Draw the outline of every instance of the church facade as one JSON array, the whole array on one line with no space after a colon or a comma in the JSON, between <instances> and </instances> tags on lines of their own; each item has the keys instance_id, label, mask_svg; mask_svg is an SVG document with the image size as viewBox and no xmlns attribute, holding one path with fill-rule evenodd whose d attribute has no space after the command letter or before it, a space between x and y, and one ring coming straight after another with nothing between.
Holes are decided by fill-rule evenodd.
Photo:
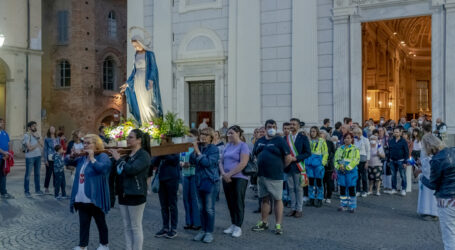
<instances>
[{"instance_id":1,"label":"church facade","mask_svg":"<svg viewBox=\"0 0 455 250\"><path fill-rule=\"evenodd\" d=\"M270 117L282 123L292 117L299 117L309 125L320 124L325 117L338 122L345 117L352 117L354 121L361 122L371 117L376 119L382 116L395 120L401 117L416 118L421 115L442 119L448 126L449 134L455 134L455 115L449 109L455 107L455 99L450 98L455 92L455 0L312 0L308 1L292 0L176 0L170 1L138 0L128 2L128 27L136 26L145 27L150 34L159 69L161 93L164 109L176 112L191 125L197 125L204 118L209 118L211 127L219 128L224 120L242 126L248 131L260 126ZM130 73L135 53L132 46L128 45L127 65ZM407 34L409 29L416 34Z\"/></svg>"}]
</instances>

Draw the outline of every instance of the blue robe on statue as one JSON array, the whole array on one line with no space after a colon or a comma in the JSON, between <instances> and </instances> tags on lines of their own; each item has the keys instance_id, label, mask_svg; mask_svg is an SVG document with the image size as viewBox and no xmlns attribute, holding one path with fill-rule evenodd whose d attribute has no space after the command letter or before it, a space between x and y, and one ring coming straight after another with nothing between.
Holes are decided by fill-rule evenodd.
<instances>
[{"instance_id":1,"label":"blue robe on statue","mask_svg":"<svg viewBox=\"0 0 455 250\"><path fill-rule=\"evenodd\" d=\"M135 92L135 84L145 84L146 90L148 91L153 87L152 94L152 100L151 104L153 112L156 116L163 116L162 105L159 84L158 69L157 67L154 52L146 50L145 53L145 81L141 82L135 81L136 71L136 63L131 74L126 82L128 86L125 90L126 97L128 106L129 106L129 111L141 126L144 121L141 117L136 93ZM150 86L150 82L152 82L152 86Z\"/></svg>"}]
</instances>

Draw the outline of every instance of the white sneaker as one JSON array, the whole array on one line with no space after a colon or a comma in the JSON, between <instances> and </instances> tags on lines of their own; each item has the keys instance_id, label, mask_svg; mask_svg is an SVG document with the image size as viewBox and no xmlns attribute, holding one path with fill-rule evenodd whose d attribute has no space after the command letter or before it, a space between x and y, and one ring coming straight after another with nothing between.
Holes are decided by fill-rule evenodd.
<instances>
[{"instance_id":1,"label":"white sneaker","mask_svg":"<svg viewBox=\"0 0 455 250\"><path fill-rule=\"evenodd\" d=\"M87 248L82 248L79 246L75 247L74 246L73 250L87 250Z\"/></svg>"},{"instance_id":2,"label":"white sneaker","mask_svg":"<svg viewBox=\"0 0 455 250\"><path fill-rule=\"evenodd\" d=\"M362 194L359 192L358 192L356 193L356 197L358 197Z\"/></svg>"},{"instance_id":3,"label":"white sneaker","mask_svg":"<svg viewBox=\"0 0 455 250\"><path fill-rule=\"evenodd\" d=\"M309 198L306 196L303 197L303 201L305 204L308 200L309 202Z\"/></svg>"},{"instance_id":4,"label":"white sneaker","mask_svg":"<svg viewBox=\"0 0 455 250\"><path fill-rule=\"evenodd\" d=\"M402 196L406 196L406 191L405 190L401 190L400 195Z\"/></svg>"},{"instance_id":5,"label":"white sneaker","mask_svg":"<svg viewBox=\"0 0 455 250\"><path fill-rule=\"evenodd\" d=\"M381 195L379 191L377 191L376 194L376 196L380 196Z\"/></svg>"},{"instance_id":6,"label":"white sneaker","mask_svg":"<svg viewBox=\"0 0 455 250\"><path fill-rule=\"evenodd\" d=\"M393 189L388 193L392 195L393 195L397 193L398 192L394 189Z\"/></svg>"},{"instance_id":7,"label":"white sneaker","mask_svg":"<svg viewBox=\"0 0 455 250\"><path fill-rule=\"evenodd\" d=\"M331 199L326 199L326 201L324 201L328 204L331 204Z\"/></svg>"},{"instance_id":8,"label":"white sneaker","mask_svg":"<svg viewBox=\"0 0 455 250\"><path fill-rule=\"evenodd\" d=\"M361 197L365 198L366 196L367 198L367 193L363 192L361 195Z\"/></svg>"},{"instance_id":9,"label":"white sneaker","mask_svg":"<svg viewBox=\"0 0 455 250\"><path fill-rule=\"evenodd\" d=\"M384 190L382 191L386 194L390 194L391 191L389 190Z\"/></svg>"},{"instance_id":10,"label":"white sneaker","mask_svg":"<svg viewBox=\"0 0 455 250\"><path fill-rule=\"evenodd\" d=\"M233 229L232 237L238 238L239 237L242 235L242 231L240 227L234 226L234 231Z\"/></svg>"},{"instance_id":11,"label":"white sneaker","mask_svg":"<svg viewBox=\"0 0 455 250\"><path fill-rule=\"evenodd\" d=\"M232 234L235 230L236 226L235 225L231 225L231 226L224 230L223 232L226 234Z\"/></svg>"},{"instance_id":12,"label":"white sneaker","mask_svg":"<svg viewBox=\"0 0 455 250\"><path fill-rule=\"evenodd\" d=\"M109 250L109 247L107 245L103 245L101 243L97 249L98 250Z\"/></svg>"}]
</instances>

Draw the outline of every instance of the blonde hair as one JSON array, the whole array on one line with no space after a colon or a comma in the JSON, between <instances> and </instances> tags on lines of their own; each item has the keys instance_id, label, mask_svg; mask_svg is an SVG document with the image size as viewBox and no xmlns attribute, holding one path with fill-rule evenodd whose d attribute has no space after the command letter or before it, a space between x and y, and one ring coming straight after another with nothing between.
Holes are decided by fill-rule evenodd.
<instances>
[{"instance_id":1,"label":"blonde hair","mask_svg":"<svg viewBox=\"0 0 455 250\"><path fill-rule=\"evenodd\" d=\"M363 134L361 129L358 127L357 127L353 129L353 134L361 134L362 135Z\"/></svg>"},{"instance_id":2,"label":"blonde hair","mask_svg":"<svg viewBox=\"0 0 455 250\"><path fill-rule=\"evenodd\" d=\"M427 154L430 155L434 155L446 147L446 145L438 138L432 134L427 134L422 137L422 141L423 147Z\"/></svg>"},{"instance_id":3,"label":"blonde hair","mask_svg":"<svg viewBox=\"0 0 455 250\"><path fill-rule=\"evenodd\" d=\"M98 135L94 134L86 134L88 135L84 136L84 140L89 140L93 143L95 144L95 150L104 150L104 144L102 140Z\"/></svg>"},{"instance_id":4,"label":"blonde hair","mask_svg":"<svg viewBox=\"0 0 455 250\"><path fill-rule=\"evenodd\" d=\"M212 143L215 137L215 132L213 128L208 127L203 129L200 132L200 134L204 133L211 137L210 143Z\"/></svg>"}]
</instances>

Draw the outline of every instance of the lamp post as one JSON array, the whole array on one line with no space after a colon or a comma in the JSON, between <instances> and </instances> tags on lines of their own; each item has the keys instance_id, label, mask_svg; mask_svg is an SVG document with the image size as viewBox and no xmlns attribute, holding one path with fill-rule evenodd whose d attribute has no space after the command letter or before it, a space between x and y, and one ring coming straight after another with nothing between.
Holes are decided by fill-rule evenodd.
<instances>
[{"instance_id":1,"label":"lamp post","mask_svg":"<svg viewBox=\"0 0 455 250\"><path fill-rule=\"evenodd\" d=\"M5 40L5 36L1 33L0 34L0 49L3 45Z\"/></svg>"}]
</instances>

